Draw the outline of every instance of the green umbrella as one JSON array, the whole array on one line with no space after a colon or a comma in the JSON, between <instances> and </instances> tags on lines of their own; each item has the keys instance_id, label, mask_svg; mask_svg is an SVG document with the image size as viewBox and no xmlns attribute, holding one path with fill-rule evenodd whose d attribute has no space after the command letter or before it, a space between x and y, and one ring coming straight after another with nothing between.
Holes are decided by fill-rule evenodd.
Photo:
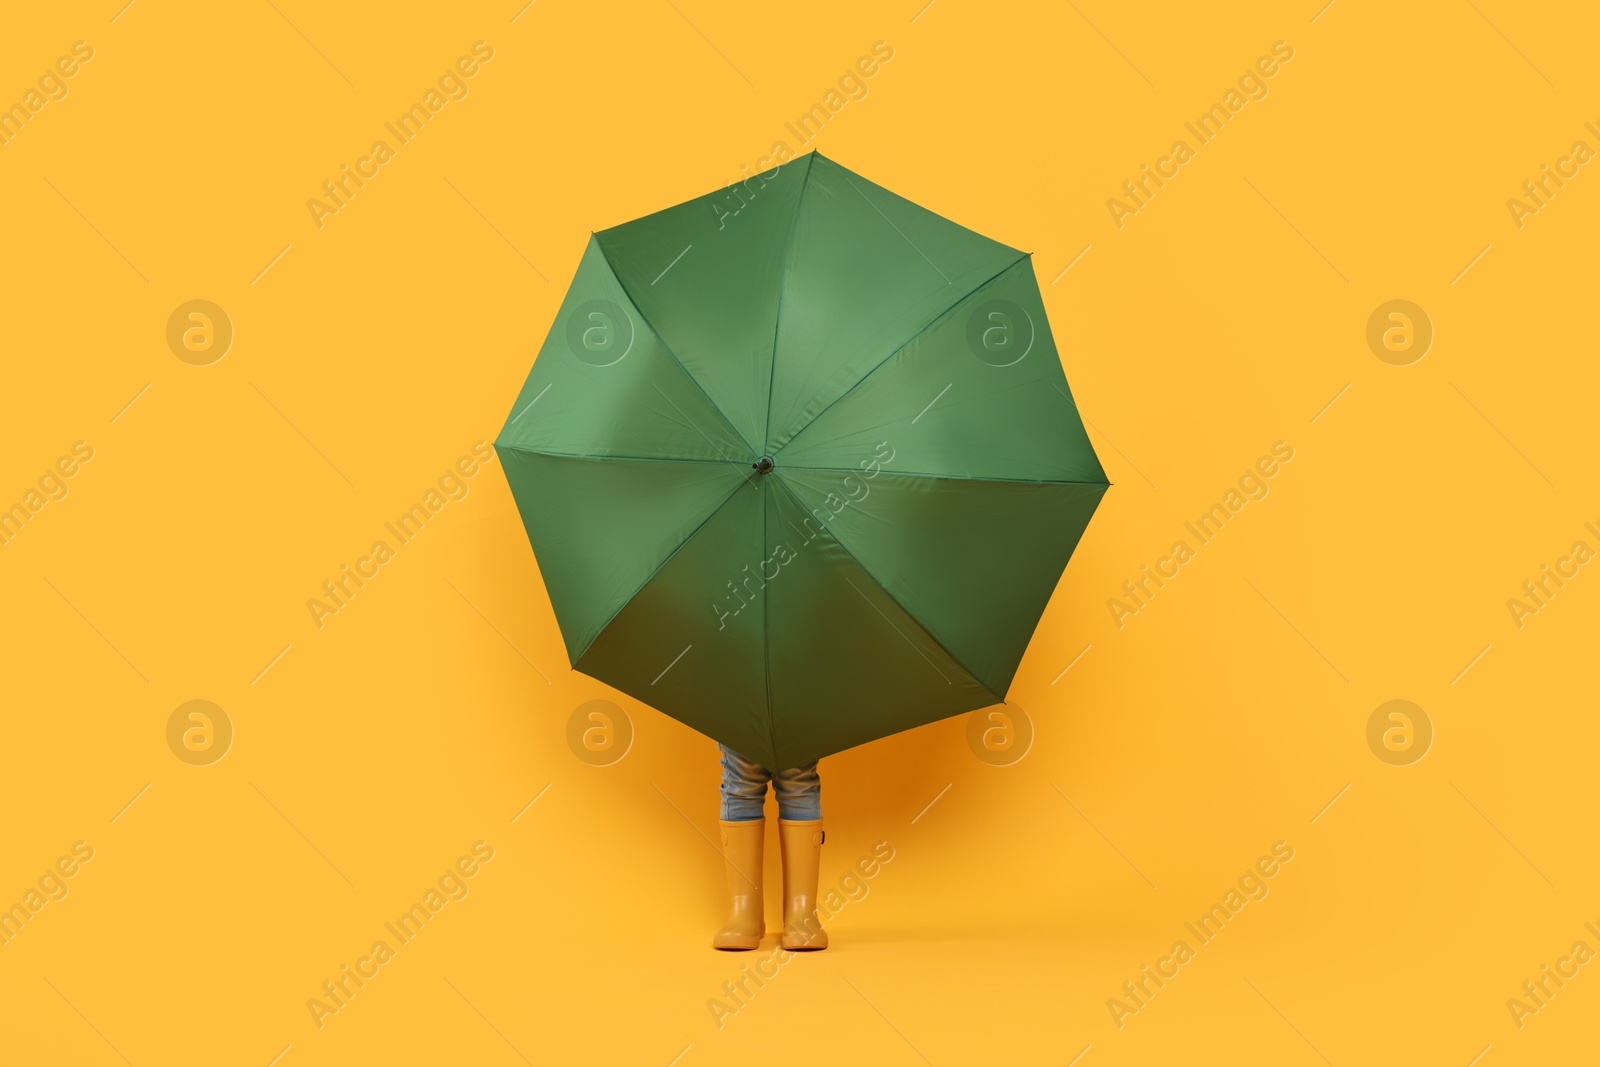
<instances>
[{"instance_id":1,"label":"green umbrella","mask_svg":"<svg viewBox=\"0 0 1600 1067\"><path fill-rule=\"evenodd\" d=\"M1000 703L1065 564L1108 485L1064 379L1029 256L954 224L813 153L734 186L595 234L496 447L529 536L573 667L651 705L771 769L782 769L954 714Z\"/></svg>"}]
</instances>

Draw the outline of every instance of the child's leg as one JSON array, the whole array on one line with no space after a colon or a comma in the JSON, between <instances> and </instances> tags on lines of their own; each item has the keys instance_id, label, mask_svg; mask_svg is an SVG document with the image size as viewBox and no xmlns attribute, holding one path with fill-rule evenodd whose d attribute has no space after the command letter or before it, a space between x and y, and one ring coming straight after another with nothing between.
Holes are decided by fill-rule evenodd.
<instances>
[{"instance_id":1,"label":"child's leg","mask_svg":"<svg viewBox=\"0 0 1600 1067\"><path fill-rule=\"evenodd\" d=\"M720 743L722 776L721 791L721 820L729 822L743 822L763 819L769 772Z\"/></svg>"},{"instance_id":2,"label":"child's leg","mask_svg":"<svg viewBox=\"0 0 1600 1067\"><path fill-rule=\"evenodd\" d=\"M774 790L778 802L780 819L787 821L815 821L821 819L820 781L817 761L772 776Z\"/></svg>"},{"instance_id":3,"label":"child's leg","mask_svg":"<svg viewBox=\"0 0 1600 1067\"><path fill-rule=\"evenodd\" d=\"M820 782L816 761L772 776L779 805L779 833L783 864L784 931L780 942L783 948L794 950L825 949L829 939L816 913L820 863L820 849L824 839L820 797Z\"/></svg>"},{"instance_id":4,"label":"child's leg","mask_svg":"<svg viewBox=\"0 0 1600 1067\"><path fill-rule=\"evenodd\" d=\"M725 746L720 745L722 770L720 835L731 901L730 917L713 939L713 947L726 950L750 950L757 947L764 933L762 878L762 857L765 821L763 808L770 774Z\"/></svg>"}]
</instances>

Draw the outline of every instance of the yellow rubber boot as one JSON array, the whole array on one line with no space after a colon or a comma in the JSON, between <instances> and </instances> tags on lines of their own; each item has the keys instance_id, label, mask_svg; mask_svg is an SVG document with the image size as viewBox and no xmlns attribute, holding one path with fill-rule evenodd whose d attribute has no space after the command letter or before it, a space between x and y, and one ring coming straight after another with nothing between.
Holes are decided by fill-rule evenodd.
<instances>
[{"instance_id":1,"label":"yellow rubber boot","mask_svg":"<svg viewBox=\"0 0 1600 1067\"><path fill-rule=\"evenodd\" d=\"M828 947L828 937L816 912L820 864L820 850L825 836L822 820L792 821L779 819L779 833L783 872L784 929L781 939L781 948L797 951L821 950Z\"/></svg>"},{"instance_id":2,"label":"yellow rubber boot","mask_svg":"<svg viewBox=\"0 0 1600 1067\"><path fill-rule=\"evenodd\" d=\"M751 821L720 822L720 834L731 901L730 917L713 939L714 949L735 951L752 950L758 947L764 932L762 871L765 818Z\"/></svg>"}]
</instances>

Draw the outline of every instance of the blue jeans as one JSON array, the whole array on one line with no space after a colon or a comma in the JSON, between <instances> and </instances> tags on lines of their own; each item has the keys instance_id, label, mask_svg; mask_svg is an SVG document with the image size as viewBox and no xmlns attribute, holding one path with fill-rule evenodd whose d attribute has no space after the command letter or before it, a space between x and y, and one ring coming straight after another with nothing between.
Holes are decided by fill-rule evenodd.
<instances>
[{"instance_id":1,"label":"blue jeans","mask_svg":"<svg viewBox=\"0 0 1600 1067\"><path fill-rule=\"evenodd\" d=\"M763 818L768 781L772 783L777 798L780 819L792 821L813 821L821 818L820 785L816 761L778 774L773 774L720 743L722 772L721 795L721 820L729 822L755 821Z\"/></svg>"}]
</instances>

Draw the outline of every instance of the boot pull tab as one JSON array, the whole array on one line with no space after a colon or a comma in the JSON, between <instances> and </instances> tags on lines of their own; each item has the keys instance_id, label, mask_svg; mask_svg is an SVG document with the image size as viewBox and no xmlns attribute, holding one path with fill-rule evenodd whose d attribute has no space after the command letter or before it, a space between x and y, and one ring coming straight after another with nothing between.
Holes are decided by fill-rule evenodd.
<instances>
[{"instance_id":1,"label":"boot pull tab","mask_svg":"<svg viewBox=\"0 0 1600 1067\"><path fill-rule=\"evenodd\" d=\"M825 837L825 830L818 830L814 836L813 845L819 847L824 843Z\"/></svg>"}]
</instances>

